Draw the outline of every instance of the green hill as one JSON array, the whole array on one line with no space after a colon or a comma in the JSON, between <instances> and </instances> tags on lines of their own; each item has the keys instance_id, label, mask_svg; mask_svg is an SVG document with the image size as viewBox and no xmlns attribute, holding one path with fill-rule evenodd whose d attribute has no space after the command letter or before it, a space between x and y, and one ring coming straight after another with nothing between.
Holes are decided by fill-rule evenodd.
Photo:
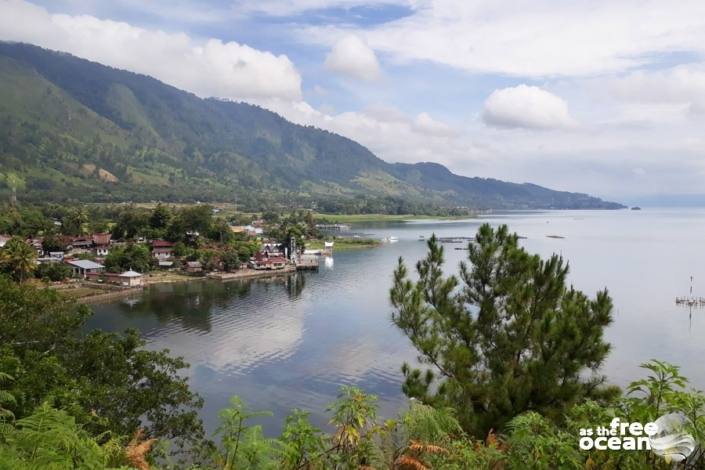
<instances>
[{"instance_id":1,"label":"green hill","mask_svg":"<svg viewBox=\"0 0 705 470\"><path fill-rule=\"evenodd\" d=\"M622 206L582 194L554 191L531 184L514 184L491 179L457 176L441 165L431 163L395 164L384 162L358 143L327 131L291 123L273 112L248 104L201 98L148 77L26 44L0 43L0 161L3 171L18 174L25 183L18 197L31 201L195 201L234 201L252 209L274 203L317 207L325 211L413 212L422 208L464 206L475 208L618 208Z\"/></svg>"}]
</instances>

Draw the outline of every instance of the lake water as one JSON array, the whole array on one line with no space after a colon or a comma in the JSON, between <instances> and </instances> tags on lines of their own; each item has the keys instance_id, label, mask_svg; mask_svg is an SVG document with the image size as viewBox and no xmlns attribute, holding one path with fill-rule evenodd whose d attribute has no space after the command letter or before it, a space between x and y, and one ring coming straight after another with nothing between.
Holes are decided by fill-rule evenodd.
<instances>
[{"instance_id":1,"label":"lake water","mask_svg":"<svg viewBox=\"0 0 705 470\"><path fill-rule=\"evenodd\" d=\"M354 230L380 237L398 236L399 241L379 248L338 253L316 273L299 274L275 280L243 282L209 281L153 286L138 296L92 307L96 313L88 326L112 330L136 328L147 338L150 348L167 348L189 361L191 386L206 399L202 415L210 431L217 422L217 411L226 406L230 395L240 395L252 408L273 410L275 416L263 421L266 431L277 432L286 413L293 408L312 410L314 423L325 424L324 408L334 399L341 384L357 385L378 396L382 415L391 416L406 403L400 389L401 380L400 365L416 357L407 339L391 324L388 294L397 257L402 256L410 267L425 254L426 244L418 241L419 236L473 236L480 223L508 224L511 230L527 238L520 241L527 250L546 256L558 252L571 262L570 282L590 295L607 286L614 300L614 323L606 332L613 349L603 369L612 382L622 386L640 375L639 364L653 357L678 364L696 388L705 388L705 311L675 306L674 297L688 294L690 276L694 276L694 294L705 297L705 210L652 210L634 211L577 211L510 213L463 221L392 223L356 226ZM445 244L448 272L454 271L467 252L454 249L458 244ZM563 239L546 237L559 234Z\"/></svg>"}]
</instances>

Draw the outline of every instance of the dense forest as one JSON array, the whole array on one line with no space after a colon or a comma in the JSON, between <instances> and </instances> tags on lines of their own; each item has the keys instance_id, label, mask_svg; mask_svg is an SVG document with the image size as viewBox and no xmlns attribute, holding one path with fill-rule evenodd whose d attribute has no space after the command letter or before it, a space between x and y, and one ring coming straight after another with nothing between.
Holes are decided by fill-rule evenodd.
<instances>
[{"instance_id":1,"label":"dense forest","mask_svg":"<svg viewBox=\"0 0 705 470\"><path fill-rule=\"evenodd\" d=\"M622 206L582 194L553 191L536 185L507 183L498 180L457 176L441 165L431 163L395 164L384 162L358 143L327 131L293 124L273 112L247 104L200 98L150 78L26 44L0 43L0 160L2 171L0 196L15 196L24 201L78 201L107 202L130 201L233 201L251 211L279 205L317 209L323 212L374 213L415 213L447 211L458 207L476 209L499 208L618 208Z\"/></svg>"}]
</instances>

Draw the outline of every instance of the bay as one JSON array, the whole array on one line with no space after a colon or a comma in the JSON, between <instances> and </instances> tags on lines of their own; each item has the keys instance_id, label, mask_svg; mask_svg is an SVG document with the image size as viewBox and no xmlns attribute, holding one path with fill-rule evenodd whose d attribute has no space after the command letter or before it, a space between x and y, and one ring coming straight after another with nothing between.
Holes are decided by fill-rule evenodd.
<instances>
[{"instance_id":1,"label":"bay","mask_svg":"<svg viewBox=\"0 0 705 470\"><path fill-rule=\"evenodd\" d=\"M695 295L705 296L705 209L647 209L640 211L562 211L505 213L458 221L419 221L355 225L353 230L381 238L398 237L398 243L385 243L380 248L338 252L316 273L302 273L277 279L243 282L201 281L153 286L136 296L92 307L95 313L87 327L116 331L135 327L147 338L149 348L166 348L192 365L187 372L192 387L206 400L202 416L210 432L217 423L217 413L232 395L240 395L252 408L273 410L275 416L261 421L268 432L277 433L287 412L295 407L312 411L315 424L326 425L325 406L334 400L341 385L356 385L379 397L381 415L392 416L407 403L401 392L401 363L415 360L415 352L405 337L391 324L388 294L396 261L401 255L411 268L427 249L419 236L472 237L480 223L504 224L525 238L520 243L531 252L546 256L558 252L570 262L570 283L590 295L607 286L614 301L614 322L605 333L613 348L602 370L613 384L623 385L642 375L638 364L652 358L678 363L695 388L705 388L705 369L701 366L705 353L705 310L675 306L674 297L687 295L692 275ZM464 245L444 243L448 273L454 272L468 252L454 249Z\"/></svg>"}]
</instances>

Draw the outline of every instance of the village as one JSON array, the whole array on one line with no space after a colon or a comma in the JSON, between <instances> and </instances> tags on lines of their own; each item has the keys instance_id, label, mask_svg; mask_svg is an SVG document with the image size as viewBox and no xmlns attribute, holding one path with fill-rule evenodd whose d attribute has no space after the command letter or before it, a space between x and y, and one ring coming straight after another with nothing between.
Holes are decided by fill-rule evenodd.
<instances>
[{"instance_id":1,"label":"village","mask_svg":"<svg viewBox=\"0 0 705 470\"><path fill-rule=\"evenodd\" d=\"M305 270L318 270L321 256L332 256L335 241L321 239L322 234L310 215L305 213L291 214L285 217L269 215L268 220L254 217L245 224L219 216L218 210L205 205L176 209L160 205L150 210L130 207L120 212L116 219L99 227L107 230L86 233L93 225L88 214L79 217L78 227L66 229L76 215L72 213L63 219L50 221L49 228L24 237L20 234L0 234L0 268L4 258L10 264L10 257L27 256L33 265L27 269L36 277L77 298L97 297L104 294L119 295L119 291L136 290L155 283L186 281L196 278L207 278L223 280L263 277ZM311 243L321 248L305 249L306 243ZM81 232L74 235L63 233L68 231ZM13 266L22 266L14 259Z\"/></svg>"}]
</instances>

